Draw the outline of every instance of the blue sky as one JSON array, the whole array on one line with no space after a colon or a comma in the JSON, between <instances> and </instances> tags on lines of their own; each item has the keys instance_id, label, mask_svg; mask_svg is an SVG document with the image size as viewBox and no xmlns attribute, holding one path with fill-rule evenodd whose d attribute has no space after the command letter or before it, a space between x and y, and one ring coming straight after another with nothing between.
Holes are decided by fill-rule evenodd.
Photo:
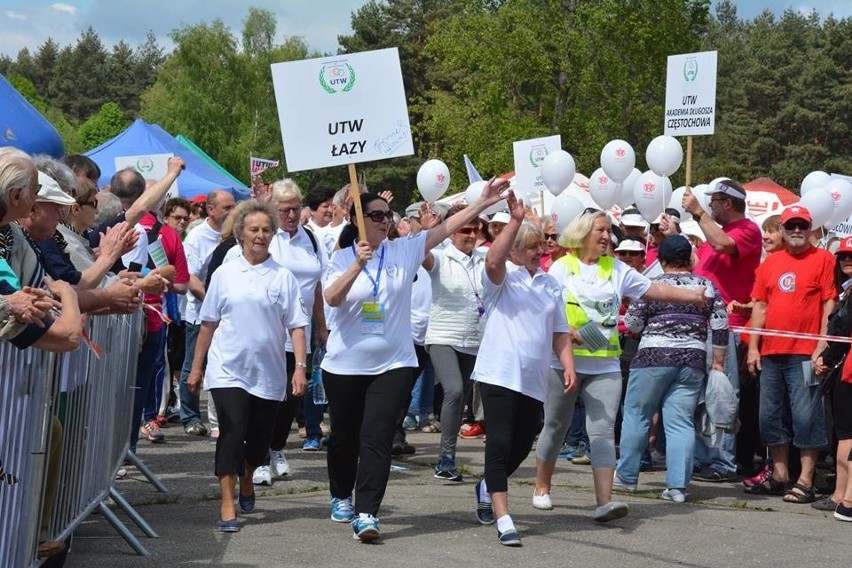
<instances>
[{"instance_id":1,"label":"blue sky","mask_svg":"<svg viewBox=\"0 0 852 568\"><path fill-rule=\"evenodd\" d=\"M302 36L311 48L333 53L337 46L337 35L351 33L351 12L364 4L365 0L68 0L58 2L50 0L0 0L0 53L14 58L22 47L29 47L33 51L50 36L61 45L73 44L82 30L91 25L108 47L122 39L134 47L142 42L148 30L153 30L162 46L170 47L167 32L183 24L191 24L220 18L236 32L240 30L249 5L268 9L277 15L279 36ZM741 18L749 19L767 9L779 14L787 8L806 11L816 8L822 16L832 13L838 17L852 16L852 0L737 0L738 12Z\"/></svg>"}]
</instances>

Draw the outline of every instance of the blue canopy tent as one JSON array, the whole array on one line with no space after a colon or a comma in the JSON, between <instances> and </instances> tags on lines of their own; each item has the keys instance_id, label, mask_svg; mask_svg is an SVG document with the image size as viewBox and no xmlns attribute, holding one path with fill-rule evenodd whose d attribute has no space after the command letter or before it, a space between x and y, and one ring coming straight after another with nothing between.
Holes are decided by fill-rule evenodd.
<instances>
[{"instance_id":1,"label":"blue canopy tent","mask_svg":"<svg viewBox=\"0 0 852 568\"><path fill-rule=\"evenodd\" d=\"M155 154L171 153L184 159L187 168L178 178L178 186L181 197L191 199L199 195L205 195L216 188L231 191L237 200L247 199L251 194L247 187L224 175L204 160L189 150L166 131L157 125L138 119L127 129L113 139L85 153L99 165L102 175L98 183L105 186L116 171L115 164L115 157Z\"/></svg>"},{"instance_id":2,"label":"blue canopy tent","mask_svg":"<svg viewBox=\"0 0 852 568\"><path fill-rule=\"evenodd\" d=\"M64 145L60 135L52 125L8 82L4 76L0 75L0 146L11 146L16 147L30 154L47 154L57 158L64 155Z\"/></svg>"}]
</instances>

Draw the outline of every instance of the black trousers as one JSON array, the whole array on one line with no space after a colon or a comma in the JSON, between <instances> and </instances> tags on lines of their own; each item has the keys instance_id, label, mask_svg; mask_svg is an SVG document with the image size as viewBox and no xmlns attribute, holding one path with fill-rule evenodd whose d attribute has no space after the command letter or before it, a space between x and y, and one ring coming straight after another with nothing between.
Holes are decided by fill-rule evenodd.
<instances>
[{"instance_id":1,"label":"black trousers","mask_svg":"<svg viewBox=\"0 0 852 568\"><path fill-rule=\"evenodd\" d=\"M209 390L218 411L220 433L216 443L215 464L215 475L243 474L246 461L254 467L260 466L267 455L272 433L273 424L281 404L279 401L262 399L249 393L241 388L217 388Z\"/></svg>"},{"instance_id":2,"label":"black trousers","mask_svg":"<svg viewBox=\"0 0 852 568\"><path fill-rule=\"evenodd\" d=\"M286 370L287 374L286 387L286 399L281 403L272 432L272 436L270 448L274 450L281 450L285 447L292 424L298 410L303 403L303 396L292 396L292 379L295 368L295 355L290 352L286 352ZM268 455L264 462L264 466L269 463Z\"/></svg>"},{"instance_id":3,"label":"black trousers","mask_svg":"<svg viewBox=\"0 0 852 568\"><path fill-rule=\"evenodd\" d=\"M366 513L377 515L386 489L390 471L392 442L399 415L399 410L410 393L415 368L407 367L391 370L378 375L338 375L324 371L323 376L333 430L329 440L327 459L331 496L337 498L347 498L354 494L354 509L356 513Z\"/></svg>"},{"instance_id":4,"label":"black trousers","mask_svg":"<svg viewBox=\"0 0 852 568\"><path fill-rule=\"evenodd\" d=\"M543 403L530 397L503 387L480 382L480 393L488 431L485 444L485 479L489 493L506 492L508 488L508 477L513 474L529 454L536 436L541 430L543 422Z\"/></svg>"}]
</instances>

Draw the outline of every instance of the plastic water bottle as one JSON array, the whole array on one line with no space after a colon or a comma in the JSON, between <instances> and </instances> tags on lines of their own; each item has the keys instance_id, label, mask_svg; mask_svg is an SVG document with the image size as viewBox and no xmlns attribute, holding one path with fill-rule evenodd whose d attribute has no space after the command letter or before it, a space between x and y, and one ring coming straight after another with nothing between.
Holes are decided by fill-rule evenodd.
<instances>
[{"instance_id":1,"label":"plastic water bottle","mask_svg":"<svg viewBox=\"0 0 852 568\"><path fill-rule=\"evenodd\" d=\"M320 365L324 357L326 350L322 347L317 347L313 353L311 363L312 367L309 385L314 405L324 405L328 403L325 392L323 383L322 372Z\"/></svg>"}]
</instances>

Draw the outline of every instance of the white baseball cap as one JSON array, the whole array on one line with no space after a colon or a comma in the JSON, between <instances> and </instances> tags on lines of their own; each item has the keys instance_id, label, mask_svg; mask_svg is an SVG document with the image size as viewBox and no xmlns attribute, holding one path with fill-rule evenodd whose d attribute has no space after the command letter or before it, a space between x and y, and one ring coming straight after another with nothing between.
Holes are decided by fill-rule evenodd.
<instances>
[{"instance_id":1,"label":"white baseball cap","mask_svg":"<svg viewBox=\"0 0 852 568\"><path fill-rule=\"evenodd\" d=\"M57 182L52 178L39 170L38 175L38 181L40 188L37 194L37 202L53 203L65 206L75 204L75 199L63 191Z\"/></svg>"}]
</instances>

